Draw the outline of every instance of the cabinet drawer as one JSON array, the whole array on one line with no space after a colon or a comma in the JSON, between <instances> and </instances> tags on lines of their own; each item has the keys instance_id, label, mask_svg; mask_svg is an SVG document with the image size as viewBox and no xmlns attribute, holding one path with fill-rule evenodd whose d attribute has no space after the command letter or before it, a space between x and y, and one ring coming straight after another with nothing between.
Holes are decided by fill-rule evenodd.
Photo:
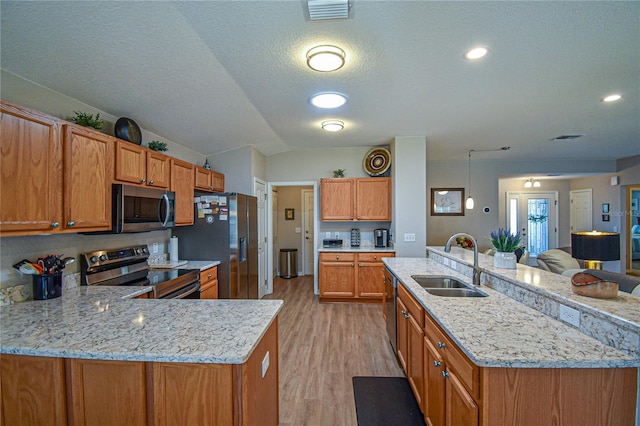
<instances>
[{"instance_id":1,"label":"cabinet drawer","mask_svg":"<svg viewBox=\"0 0 640 426\"><path fill-rule=\"evenodd\" d=\"M201 285L203 285L213 280L217 280L217 266L215 266L200 272L200 279Z\"/></svg>"},{"instance_id":2,"label":"cabinet drawer","mask_svg":"<svg viewBox=\"0 0 640 426\"><path fill-rule=\"evenodd\" d=\"M355 262L355 253L347 253L329 252L320 253L320 261L336 261Z\"/></svg>"},{"instance_id":3,"label":"cabinet drawer","mask_svg":"<svg viewBox=\"0 0 640 426\"><path fill-rule=\"evenodd\" d=\"M358 253L358 258L360 262L376 262L381 261L382 258L389 257L394 257L394 253L386 252L382 252L380 253Z\"/></svg>"},{"instance_id":4,"label":"cabinet drawer","mask_svg":"<svg viewBox=\"0 0 640 426\"><path fill-rule=\"evenodd\" d=\"M424 327L425 335L442 354L447 364L456 374L468 392L475 398L479 398L479 367L472 363L450 339L444 333L431 317L425 313L425 323Z\"/></svg>"},{"instance_id":5,"label":"cabinet drawer","mask_svg":"<svg viewBox=\"0 0 640 426\"><path fill-rule=\"evenodd\" d=\"M398 285L398 290L399 296L410 314L415 320L421 328L424 327L424 311L422 307L410 294L404 287L403 285Z\"/></svg>"}]
</instances>

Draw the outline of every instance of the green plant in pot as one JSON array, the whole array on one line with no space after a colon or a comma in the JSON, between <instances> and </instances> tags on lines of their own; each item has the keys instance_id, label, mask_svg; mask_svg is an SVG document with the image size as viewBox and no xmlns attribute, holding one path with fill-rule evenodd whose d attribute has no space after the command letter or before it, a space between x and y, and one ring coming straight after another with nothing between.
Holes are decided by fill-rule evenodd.
<instances>
[{"instance_id":1,"label":"green plant in pot","mask_svg":"<svg viewBox=\"0 0 640 426\"><path fill-rule=\"evenodd\" d=\"M150 142L149 141L148 147L154 151L165 152L168 150L167 146L168 145L164 142L154 140Z\"/></svg>"},{"instance_id":2,"label":"green plant in pot","mask_svg":"<svg viewBox=\"0 0 640 426\"><path fill-rule=\"evenodd\" d=\"M346 169L337 169L333 171L333 177L336 178L344 178L345 176L344 172L345 174Z\"/></svg>"},{"instance_id":3,"label":"green plant in pot","mask_svg":"<svg viewBox=\"0 0 640 426\"><path fill-rule=\"evenodd\" d=\"M494 256L494 267L508 269L516 269L517 258L514 252L519 248L521 248L521 236L519 232L513 233L507 228L500 228L496 231L492 231L490 234L490 239L493 246L497 251Z\"/></svg>"},{"instance_id":4,"label":"green plant in pot","mask_svg":"<svg viewBox=\"0 0 640 426\"><path fill-rule=\"evenodd\" d=\"M104 125L104 121L99 119L100 113L96 114L94 119L93 114L89 114L79 111L73 111L76 115L75 117L71 117L67 118L67 120L84 127L89 127L93 128L97 130L101 130Z\"/></svg>"}]
</instances>

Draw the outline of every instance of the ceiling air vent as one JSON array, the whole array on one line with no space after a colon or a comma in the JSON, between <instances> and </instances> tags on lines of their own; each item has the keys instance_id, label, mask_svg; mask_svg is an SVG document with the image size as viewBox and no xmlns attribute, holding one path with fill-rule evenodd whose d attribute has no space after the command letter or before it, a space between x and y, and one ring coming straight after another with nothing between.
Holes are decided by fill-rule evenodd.
<instances>
[{"instance_id":1,"label":"ceiling air vent","mask_svg":"<svg viewBox=\"0 0 640 426\"><path fill-rule=\"evenodd\" d=\"M559 141L576 139L581 137L584 135L578 134L565 134L567 135L563 135L550 139L552 141Z\"/></svg>"},{"instance_id":2,"label":"ceiling air vent","mask_svg":"<svg viewBox=\"0 0 640 426\"><path fill-rule=\"evenodd\" d=\"M350 6L349 0L309 0L307 4L308 4L309 17L311 21L319 20L340 19L344 19L348 18Z\"/></svg>"}]
</instances>

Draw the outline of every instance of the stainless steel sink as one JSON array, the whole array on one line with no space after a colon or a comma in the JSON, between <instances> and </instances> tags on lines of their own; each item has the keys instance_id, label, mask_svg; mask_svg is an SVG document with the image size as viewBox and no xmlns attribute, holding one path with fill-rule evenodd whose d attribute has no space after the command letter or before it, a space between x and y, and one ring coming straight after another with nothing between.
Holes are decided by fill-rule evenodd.
<instances>
[{"instance_id":1,"label":"stainless steel sink","mask_svg":"<svg viewBox=\"0 0 640 426\"><path fill-rule=\"evenodd\" d=\"M470 286L452 277L444 276L435 276L415 275L410 276L421 286L427 289L446 289L463 288L461 289L469 288Z\"/></svg>"},{"instance_id":2,"label":"stainless steel sink","mask_svg":"<svg viewBox=\"0 0 640 426\"><path fill-rule=\"evenodd\" d=\"M467 288L426 288L425 290L429 293L436 296L447 297L487 297L487 295L479 291L473 289Z\"/></svg>"}]
</instances>

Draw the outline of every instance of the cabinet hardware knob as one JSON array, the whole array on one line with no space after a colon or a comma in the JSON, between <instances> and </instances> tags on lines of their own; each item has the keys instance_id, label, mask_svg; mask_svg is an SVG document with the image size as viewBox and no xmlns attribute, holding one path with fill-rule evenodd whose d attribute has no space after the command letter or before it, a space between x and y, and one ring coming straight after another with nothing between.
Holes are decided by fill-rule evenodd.
<instances>
[{"instance_id":1,"label":"cabinet hardware knob","mask_svg":"<svg viewBox=\"0 0 640 426\"><path fill-rule=\"evenodd\" d=\"M336 256L336 259L339 260L339 256Z\"/></svg>"},{"instance_id":2,"label":"cabinet hardware knob","mask_svg":"<svg viewBox=\"0 0 640 426\"><path fill-rule=\"evenodd\" d=\"M58 222L53 222L51 225L52 228L58 228L60 225L60 223Z\"/></svg>"},{"instance_id":3,"label":"cabinet hardware knob","mask_svg":"<svg viewBox=\"0 0 640 426\"><path fill-rule=\"evenodd\" d=\"M356 265L353 263L350 265L353 267Z\"/></svg>"},{"instance_id":4,"label":"cabinet hardware knob","mask_svg":"<svg viewBox=\"0 0 640 426\"><path fill-rule=\"evenodd\" d=\"M208 274L207 278L208 276L209 280L212 276L212 274Z\"/></svg>"},{"instance_id":5,"label":"cabinet hardware knob","mask_svg":"<svg viewBox=\"0 0 640 426\"><path fill-rule=\"evenodd\" d=\"M446 371L442 371L441 373L443 378L445 378L449 376L449 373Z\"/></svg>"},{"instance_id":6,"label":"cabinet hardware knob","mask_svg":"<svg viewBox=\"0 0 640 426\"><path fill-rule=\"evenodd\" d=\"M374 256L374 260L377 260L377 256Z\"/></svg>"},{"instance_id":7,"label":"cabinet hardware knob","mask_svg":"<svg viewBox=\"0 0 640 426\"><path fill-rule=\"evenodd\" d=\"M67 226L72 227L76 224L75 223L74 221L69 221L67 224Z\"/></svg>"},{"instance_id":8,"label":"cabinet hardware knob","mask_svg":"<svg viewBox=\"0 0 640 426\"><path fill-rule=\"evenodd\" d=\"M404 315L406 315L406 311L405 310L401 310L401 313Z\"/></svg>"},{"instance_id":9,"label":"cabinet hardware knob","mask_svg":"<svg viewBox=\"0 0 640 426\"><path fill-rule=\"evenodd\" d=\"M434 361L433 363L435 367L436 366L437 367L441 365L442 364L438 361Z\"/></svg>"},{"instance_id":10,"label":"cabinet hardware knob","mask_svg":"<svg viewBox=\"0 0 640 426\"><path fill-rule=\"evenodd\" d=\"M352 220L355 218L352 216L349 218Z\"/></svg>"},{"instance_id":11,"label":"cabinet hardware knob","mask_svg":"<svg viewBox=\"0 0 640 426\"><path fill-rule=\"evenodd\" d=\"M405 319L410 319L410 315L408 313L406 316L405 314Z\"/></svg>"},{"instance_id":12,"label":"cabinet hardware knob","mask_svg":"<svg viewBox=\"0 0 640 426\"><path fill-rule=\"evenodd\" d=\"M146 181L146 179L144 178L143 179L142 178L140 182L142 183L145 183Z\"/></svg>"},{"instance_id":13,"label":"cabinet hardware knob","mask_svg":"<svg viewBox=\"0 0 640 426\"><path fill-rule=\"evenodd\" d=\"M357 265L360 267L363 265L360 263Z\"/></svg>"},{"instance_id":14,"label":"cabinet hardware knob","mask_svg":"<svg viewBox=\"0 0 640 426\"><path fill-rule=\"evenodd\" d=\"M154 183L154 180L150 180L149 183L151 185L155 184Z\"/></svg>"},{"instance_id":15,"label":"cabinet hardware knob","mask_svg":"<svg viewBox=\"0 0 640 426\"><path fill-rule=\"evenodd\" d=\"M437 344L439 348L445 348L445 343L441 342L437 342L439 343Z\"/></svg>"}]
</instances>

